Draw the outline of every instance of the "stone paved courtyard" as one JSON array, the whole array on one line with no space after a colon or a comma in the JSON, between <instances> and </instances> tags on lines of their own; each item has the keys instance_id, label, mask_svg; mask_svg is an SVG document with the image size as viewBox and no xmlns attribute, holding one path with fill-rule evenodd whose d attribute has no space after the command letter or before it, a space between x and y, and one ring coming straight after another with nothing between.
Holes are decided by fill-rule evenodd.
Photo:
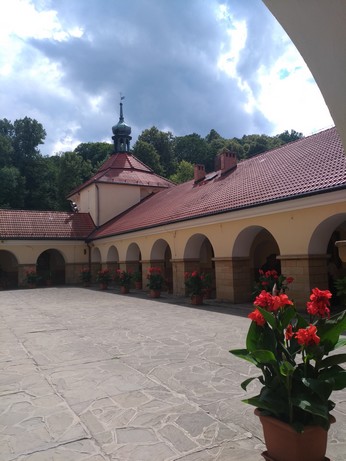
<instances>
[{"instance_id":1,"label":"stone paved courtyard","mask_svg":"<svg viewBox=\"0 0 346 461\"><path fill-rule=\"evenodd\" d=\"M149 300L145 294L118 295L114 289L105 292L89 289L63 287L0 292L0 460L5 461L226 461L232 460L260 461L264 448L261 428L252 408L240 402L244 395L239 383L252 373L250 366L228 354L230 348L243 347L249 322L246 316L248 308L214 304L194 309L185 299L171 299ZM344 461L346 457L346 392L339 392L335 397L338 402L336 415L337 423L332 426L329 435L328 455L332 461Z\"/></svg>"}]
</instances>

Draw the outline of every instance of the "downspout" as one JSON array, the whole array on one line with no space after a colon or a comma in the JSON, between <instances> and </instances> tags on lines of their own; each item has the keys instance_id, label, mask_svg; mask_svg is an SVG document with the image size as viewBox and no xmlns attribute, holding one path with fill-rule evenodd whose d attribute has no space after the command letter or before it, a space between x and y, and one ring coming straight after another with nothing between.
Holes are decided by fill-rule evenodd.
<instances>
[{"instance_id":1,"label":"downspout","mask_svg":"<svg viewBox=\"0 0 346 461\"><path fill-rule=\"evenodd\" d=\"M96 205L97 209L96 216L96 226L99 227L100 219L100 207L99 190L99 186L96 184L95 183L96 189Z\"/></svg>"}]
</instances>

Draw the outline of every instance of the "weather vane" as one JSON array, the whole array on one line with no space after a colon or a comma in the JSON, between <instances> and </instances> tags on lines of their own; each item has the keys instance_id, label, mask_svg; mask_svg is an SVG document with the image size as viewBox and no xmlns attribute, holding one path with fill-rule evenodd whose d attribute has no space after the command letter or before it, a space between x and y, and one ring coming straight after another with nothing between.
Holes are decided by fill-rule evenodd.
<instances>
[{"instance_id":1,"label":"weather vane","mask_svg":"<svg viewBox=\"0 0 346 461\"><path fill-rule=\"evenodd\" d=\"M126 98L125 97L125 96L122 95L122 92L118 93L120 94L120 99L121 101Z\"/></svg>"}]
</instances>

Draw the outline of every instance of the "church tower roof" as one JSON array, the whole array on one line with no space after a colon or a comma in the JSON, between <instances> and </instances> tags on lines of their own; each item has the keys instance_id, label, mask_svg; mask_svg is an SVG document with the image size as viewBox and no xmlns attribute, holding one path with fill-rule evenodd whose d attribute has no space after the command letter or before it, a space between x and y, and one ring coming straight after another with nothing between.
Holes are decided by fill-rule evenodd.
<instances>
[{"instance_id":1,"label":"church tower roof","mask_svg":"<svg viewBox=\"0 0 346 461\"><path fill-rule=\"evenodd\" d=\"M112 138L114 142L115 153L126 152L130 153L130 142L132 138L131 136L131 127L125 123L123 113L123 104L121 101L125 98L121 96L120 107L120 111L119 122L115 125L112 128L113 135Z\"/></svg>"}]
</instances>

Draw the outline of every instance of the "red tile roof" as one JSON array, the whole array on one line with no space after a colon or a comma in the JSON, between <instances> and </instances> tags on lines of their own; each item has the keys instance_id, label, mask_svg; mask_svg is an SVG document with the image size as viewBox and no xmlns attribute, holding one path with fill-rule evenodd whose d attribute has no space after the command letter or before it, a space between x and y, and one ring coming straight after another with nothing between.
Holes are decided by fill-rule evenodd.
<instances>
[{"instance_id":1,"label":"red tile roof","mask_svg":"<svg viewBox=\"0 0 346 461\"><path fill-rule=\"evenodd\" d=\"M4 210L0 208L0 239L70 239L85 240L88 236L95 228L92 218L88 213L54 212L48 211Z\"/></svg>"},{"instance_id":2,"label":"red tile roof","mask_svg":"<svg viewBox=\"0 0 346 461\"><path fill-rule=\"evenodd\" d=\"M107 182L106 183L137 185L164 188L170 187L174 184L172 182L156 174L147 166L134 156L126 152L122 153L112 154L110 158L101 166L94 176L80 186L73 190L68 196L69 197L93 183Z\"/></svg>"},{"instance_id":3,"label":"red tile roof","mask_svg":"<svg viewBox=\"0 0 346 461\"><path fill-rule=\"evenodd\" d=\"M219 173L208 176L212 178L197 185L192 181L164 190L148 198L130 210L108 222L92 234L92 238L97 238L124 233L169 223L271 203L330 191L346 187L346 156L335 127L302 139L240 162L234 170L223 176Z\"/></svg>"}]
</instances>

